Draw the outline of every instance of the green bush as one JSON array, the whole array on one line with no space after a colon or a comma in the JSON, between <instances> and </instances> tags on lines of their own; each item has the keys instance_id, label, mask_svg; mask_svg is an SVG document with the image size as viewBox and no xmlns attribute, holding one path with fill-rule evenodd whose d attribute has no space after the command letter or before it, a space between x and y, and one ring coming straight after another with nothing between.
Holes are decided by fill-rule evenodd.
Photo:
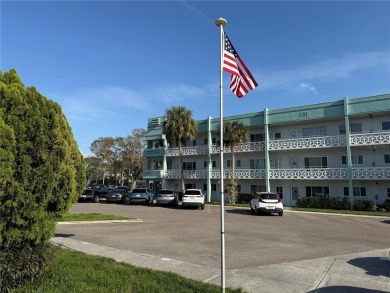
<instances>
[{"instance_id":1,"label":"green bush","mask_svg":"<svg viewBox=\"0 0 390 293\"><path fill-rule=\"evenodd\" d=\"M349 209L349 202L347 198L343 197L344 198L334 197L327 197L314 196L310 197L299 197L297 200L297 207L310 208L331 209L338 210L342 210Z\"/></svg>"},{"instance_id":2,"label":"green bush","mask_svg":"<svg viewBox=\"0 0 390 293\"><path fill-rule=\"evenodd\" d=\"M252 193L239 193L237 197L237 202L240 203L249 203L251 199L255 197Z\"/></svg>"},{"instance_id":3,"label":"green bush","mask_svg":"<svg viewBox=\"0 0 390 293\"><path fill-rule=\"evenodd\" d=\"M0 255L0 277L1 283L0 292L7 292L12 288L16 288L21 286L42 275L45 271L47 267L54 255L54 245L46 244L32 246L28 245L3 249Z\"/></svg>"},{"instance_id":4,"label":"green bush","mask_svg":"<svg viewBox=\"0 0 390 293\"><path fill-rule=\"evenodd\" d=\"M23 278L32 274L40 272L43 266L34 260L39 258L44 262L47 258L42 257L46 248L46 244L54 234L55 224L77 199L85 184L85 171L83 158L74 139L70 128L60 106L56 103L43 97L34 87L25 87L14 69L3 74L0 71L0 256L2 268L0 283L0 290L6 291L19 281L13 278ZM10 269L14 263L7 263L16 257L19 261L17 273L13 273Z\"/></svg>"},{"instance_id":5,"label":"green bush","mask_svg":"<svg viewBox=\"0 0 390 293\"><path fill-rule=\"evenodd\" d=\"M354 204L353 209L357 211L376 211L376 204L374 201L366 200L357 200L353 202L355 203Z\"/></svg>"}]
</instances>

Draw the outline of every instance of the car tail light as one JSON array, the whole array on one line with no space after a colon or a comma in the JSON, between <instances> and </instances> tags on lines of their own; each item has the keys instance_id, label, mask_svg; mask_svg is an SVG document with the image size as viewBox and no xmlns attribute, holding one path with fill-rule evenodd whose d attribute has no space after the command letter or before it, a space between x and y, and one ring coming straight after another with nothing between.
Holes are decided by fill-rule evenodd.
<instances>
[{"instance_id":1,"label":"car tail light","mask_svg":"<svg viewBox=\"0 0 390 293\"><path fill-rule=\"evenodd\" d=\"M259 203L260 202L264 202L263 201L261 194L258 198Z\"/></svg>"},{"instance_id":2,"label":"car tail light","mask_svg":"<svg viewBox=\"0 0 390 293\"><path fill-rule=\"evenodd\" d=\"M276 202L280 203L282 201L280 196L281 195L277 194L278 198L278 201Z\"/></svg>"}]
</instances>

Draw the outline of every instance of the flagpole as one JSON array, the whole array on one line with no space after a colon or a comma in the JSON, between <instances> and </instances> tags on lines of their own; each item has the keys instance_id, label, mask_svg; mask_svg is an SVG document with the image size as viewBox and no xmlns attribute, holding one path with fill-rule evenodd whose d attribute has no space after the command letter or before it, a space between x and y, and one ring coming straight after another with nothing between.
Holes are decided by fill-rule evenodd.
<instances>
[{"instance_id":1,"label":"flagpole","mask_svg":"<svg viewBox=\"0 0 390 293\"><path fill-rule=\"evenodd\" d=\"M224 41L223 26L225 26L227 22L224 18L220 18L215 21L216 26L220 27L221 40L220 51L220 175L221 201L220 205L221 221L221 292L224 293L225 291L225 251L224 218L224 180L223 157L223 57Z\"/></svg>"}]
</instances>

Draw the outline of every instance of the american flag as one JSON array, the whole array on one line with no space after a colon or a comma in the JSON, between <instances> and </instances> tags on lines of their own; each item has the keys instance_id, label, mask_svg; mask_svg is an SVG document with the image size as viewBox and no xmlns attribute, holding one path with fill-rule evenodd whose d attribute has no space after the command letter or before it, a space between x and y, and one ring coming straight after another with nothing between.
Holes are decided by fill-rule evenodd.
<instances>
[{"instance_id":1,"label":"american flag","mask_svg":"<svg viewBox=\"0 0 390 293\"><path fill-rule=\"evenodd\" d=\"M229 39L226 33L224 32L223 70L231 74L231 79L230 88L235 95L239 98L241 98L247 93L251 90L258 86L257 82L256 82L251 73L237 53Z\"/></svg>"}]
</instances>

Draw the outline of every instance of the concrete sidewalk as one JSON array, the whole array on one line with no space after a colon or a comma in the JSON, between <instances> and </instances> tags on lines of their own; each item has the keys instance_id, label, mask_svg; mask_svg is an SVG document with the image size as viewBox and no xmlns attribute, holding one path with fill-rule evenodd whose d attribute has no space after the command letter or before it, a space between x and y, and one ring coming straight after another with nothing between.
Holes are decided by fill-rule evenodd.
<instances>
[{"instance_id":1,"label":"concrete sidewalk","mask_svg":"<svg viewBox=\"0 0 390 293\"><path fill-rule=\"evenodd\" d=\"M314 259L235 270L226 270L226 287L241 288L248 292L263 292L267 293L294 292L330 293L337 292L355 293L372 292L380 293L390 292L390 266L389 249ZM56 244L64 247L89 254L111 258L119 262L129 263L133 265L157 270L173 272L189 278L212 284L220 285L220 269L212 268L200 265L188 263L168 258L162 258L151 255L133 252L127 250L117 249L63 237L55 237L50 240Z\"/></svg>"}]
</instances>

